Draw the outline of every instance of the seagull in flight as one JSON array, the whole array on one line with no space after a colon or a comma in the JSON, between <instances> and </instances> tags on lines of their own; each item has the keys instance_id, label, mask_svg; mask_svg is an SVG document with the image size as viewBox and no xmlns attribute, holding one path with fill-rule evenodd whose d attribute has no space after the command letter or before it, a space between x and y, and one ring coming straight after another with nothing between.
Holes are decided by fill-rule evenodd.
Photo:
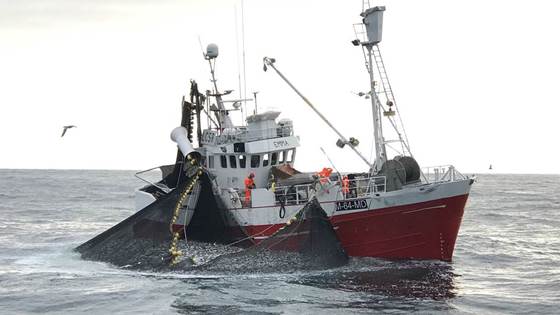
<instances>
[{"instance_id":1,"label":"seagull in flight","mask_svg":"<svg viewBox=\"0 0 560 315\"><path fill-rule=\"evenodd\" d=\"M69 125L67 126L63 126L63 131L61 137L63 137L67 131L68 129L78 127L74 125Z\"/></svg>"}]
</instances>

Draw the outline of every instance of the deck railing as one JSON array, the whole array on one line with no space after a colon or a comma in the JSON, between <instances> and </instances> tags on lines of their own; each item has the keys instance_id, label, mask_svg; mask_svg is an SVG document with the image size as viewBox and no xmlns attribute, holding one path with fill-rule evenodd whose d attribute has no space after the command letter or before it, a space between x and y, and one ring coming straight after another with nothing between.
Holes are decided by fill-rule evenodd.
<instances>
[{"instance_id":1,"label":"deck railing","mask_svg":"<svg viewBox=\"0 0 560 315\"><path fill-rule=\"evenodd\" d=\"M425 167L422 170L425 176L426 182L431 183L453 181L465 179L467 178L462 174L452 165L445 165L441 166L437 166Z\"/></svg>"},{"instance_id":2,"label":"deck railing","mask_svg":"<svg viewBox=\"0 0 560 315\"><path fill-rule=\"evenodd\" d=\"M386 186L386 176L376 176L374 177L370 177L355 179L349 181L349 196L346 196L346 198L350 198L355 196L357 198L365 197L375 193L385 192Z\"/></svg>"},{"instance_id":3,"label":"deck railing","mask_svg":"<svg viewBox=\"0 0 560 315\"><path fill-rule=\"evenodd\" d=\"M314 188L313 189L313 184L302 184L300 185L286 186L282 186L276 187L274 192L276 204L279 205L281 204L290 205L306 203L309 199L311 192Z\"/></svg>"},{"instance_id":4,"label":"deck railing","mask_svg":"<svg viewBox=\"0 0 560 315\"><path fill-rule=\"evenodd\" d=\"M323 182L288 186L280 186L275 188L275 198L277 206L282 203L286 205L300 204L308 202L312 191L318 189L322 186L327 190L334 189L337 193L341 194L343 198L361 198L369 196L376 193L385 192L386 182L386 176L378 176L374 177L366 177L349 180L348 193L344 193L340 179L335 183L328 181Z\"/></svg>"},{"instance_id":5,"label":"deck railing","mask_svg":"<svg viewBox=\"0 0 560 315\"><path fill-rule=\"evenodd\" d=\"M345 193L340 180L332 181L320 181L312 183L286 186L279 186L274 188L275 202L276 205L296 205L308 203L313 191L321 189L330 190L337 192L337 199L343 198L347 199L354 198L363 198L368 197L374 194L385 192L386 186L386 176L377 176L373 177L365 176L367 177L349 180L348 191L349 192ZM239 199L244 207L249 207L252 205L252 193L249 200L245 200L245 189L234 188L222 189L228 192L233 199Z\"/></svg>"},{"instance_id":6,"label":"deck railing","mask_svg":"<svg viewBox=\"0 0 560 315\"><path fill-rule=\"evenodd\" d=\"M164 165L160 166L141 171L135 173L135 177L146 183L155 187L165 193L167 193L173 189L160 182L164 177L168 175L171 170L173 169L174 165Z\"/></svg>"},{"instance_id":7,"label":"deck railing","mask_svg":"<svg viewBox=\"0 0 560 315\"><path fill-rule=\"evenodd\" d=\"M245 127L237 127L225 129L220 133L216 130L212 130L208 129L203 131L202 143L209 145L219 145L227 143L242 142L247 142L262 139L267 139L285 137L293 135L293 126L277 126L279 127L254 130L249 130Z\"/></svg>"}]
</instances>

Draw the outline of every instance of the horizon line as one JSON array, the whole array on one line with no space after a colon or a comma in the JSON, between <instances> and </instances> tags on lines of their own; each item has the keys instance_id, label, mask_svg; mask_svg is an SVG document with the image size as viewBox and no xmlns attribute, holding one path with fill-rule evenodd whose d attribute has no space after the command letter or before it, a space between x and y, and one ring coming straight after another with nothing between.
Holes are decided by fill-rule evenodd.
<instances>
[{"instance_id":1,"label":"horizon line","mask_svg":"<svg viewBox=\"0 0 560 315\"><path fill-rule=\"evenodd\" d=\"M0 166L0 171L5 170L22 170L53 171L140 171L143 169L129 169L107 168L1 168ZM556 173L522 172L471 172L461 171L461 174L468 176L467 174L482 175L560 175L560 173Z\"/></svg>"}]
</instances>

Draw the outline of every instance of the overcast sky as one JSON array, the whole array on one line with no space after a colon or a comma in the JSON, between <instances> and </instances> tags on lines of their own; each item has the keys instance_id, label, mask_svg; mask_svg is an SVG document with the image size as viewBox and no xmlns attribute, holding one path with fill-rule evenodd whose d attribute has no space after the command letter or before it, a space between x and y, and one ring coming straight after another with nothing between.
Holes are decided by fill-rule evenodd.
<instances>
[{"instance_id":1,"label":"overcast sky","mask_svg":"<svg viewBox=\"0 0 560 315\"><path fill-rule=\"evenodd\" d=\"M202 91L210 87L207 63L203 60L198 36L204 45L213 42L220 46L217 73L220 88L239 90L239 72L240 0L182 1L0 0L0 168L41 168L142 169L174 162L176 147L169 139L169 132L180 123L180 97L187 92L189 79L197 79ZM382 52L410 140L412 151L422 166L453 164L466 173L487 172L490 163L496 173L560 173L558 89L560 70L560 20L557 16L560 6L554 1L399 1L375 2L386 7ZM329 165L319 148L323 146L337 167L344 171L365 169L365 165L348 149L338 149L334 144L337 138L273 72L262 72L262 57L276 57L278 67L345 135L357 137L361 141L360 150L370 157L372 136L370 102L350 93L368 90L368 81L361 50L350 43L354 36L352 24L360 21L361 1L244 0L247 92L258 91L259 108L274 108L283 111L282 117L292 118L302 144L297 156L296 168L310 172ZM61 138L62 125L78 125Z\"/></svg>"}]
</instances>

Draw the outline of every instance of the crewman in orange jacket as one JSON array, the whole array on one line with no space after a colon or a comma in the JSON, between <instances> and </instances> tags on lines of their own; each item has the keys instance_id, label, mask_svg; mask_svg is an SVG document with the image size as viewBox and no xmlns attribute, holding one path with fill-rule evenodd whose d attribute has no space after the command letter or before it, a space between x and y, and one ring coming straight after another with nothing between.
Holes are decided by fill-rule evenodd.
<instances>
[{"instance_id":1,"label":"crewman in orange jacket","mask_svg":"<svg viewBox=\"0 0 560 315\"><path fill-rule=\"evenodd\" d=\"M251 194L251 189L253 189L256 187L255 184L254 179L255 175L254 173L250 173L248 177L246 178L244 182L245 186L245 202L248 204L250 202Z\"/></svg>"},{"instance_id":2,"label":"crewman in orange jacket","mask_svg":"<svg viewBox=\"0 0 560 315\"><path fill-rule=\"evenodd\" d=\"M333 168L323 168L318 174L320 178L320 182L323 184L327 182L333 170L331 169Z\"/></svg>"}]
</instances>

